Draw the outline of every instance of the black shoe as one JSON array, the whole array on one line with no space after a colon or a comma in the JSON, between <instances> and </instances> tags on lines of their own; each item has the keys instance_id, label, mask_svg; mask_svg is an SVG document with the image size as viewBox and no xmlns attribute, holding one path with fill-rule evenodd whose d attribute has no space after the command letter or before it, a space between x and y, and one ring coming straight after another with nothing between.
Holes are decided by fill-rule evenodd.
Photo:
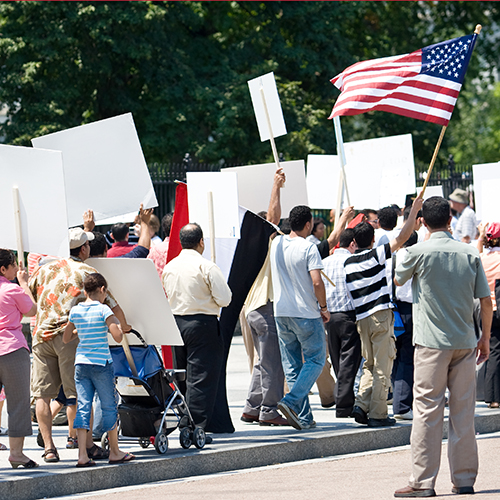
<instances>
[{"instance_id":1,"label":"black shoe","mask_svg":"<svg viewBox=\"0 0 500 500\"><path fill-rule=\"evenodd\" d=\"M459 487L453 486L452 491L452 493L457 494L475 494L475 492L473 486L467 486Z\"/></svg>"},{"instance_id":2,"label":"black shoe","mask_svg":"<svg viewBox=\"0 0 500 500\"><path fill-rule=\"evenodd\" d=\"M379 419L369 418L368 421L368 426L371 427L381 427L392 426L396 424L396 420L393 418L387 417L383 419Z\"/></svg>"},{"instance_id":3,"label":"black shoe","mask_svg":"<svg viewBox=\"0 0 500 500\"><path fill-rule=\"evenodd\" d=\"M212 436L208 435L205 435L205 444L210 444L214 441L213 440Z\"/></svg>"},{"instance_id":4,"label":"black shoe","mask_svg":"<svg viewBox=\"0 0 500 500\"><path fill-rule=\"evenodd\" d=\"M329 408L333 408L331 407L335 406L335 401L332 402L327 404L320 403L322 404L320 405L324 408L328 409Z\"/></svg>"},{"instance_id":5,"label":"black shoe","mask_svg":"<svg viewBox=\"0 0 500 500\"><path fill-rule=\"evenodd\" d=\"M356 422L360 424L367 425L369 420L366 412L358 406L354 406L351 416L355 419Z\"/></svg>"}]
</instances>

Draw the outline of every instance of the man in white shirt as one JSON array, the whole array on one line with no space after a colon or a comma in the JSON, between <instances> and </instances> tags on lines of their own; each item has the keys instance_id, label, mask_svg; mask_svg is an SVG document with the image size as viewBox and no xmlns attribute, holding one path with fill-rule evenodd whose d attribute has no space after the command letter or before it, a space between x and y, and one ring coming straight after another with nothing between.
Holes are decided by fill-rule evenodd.
<instances>
[{"instance_id":1,"label":"man in white shirt","mask_svg":"<svg viewBox=\"0 0 500 500\"><path fill-rule=\"evenodd\" d=\"M449 197L450 204L452 209L456 210L459 215L458 221L454 229L453 238L464 243L469 243L476 238L477 222L475 213L469 205L468 195L467 191L457 188L453 192Z\"/></svg>"},{"instance_id":2,"label":"man in white shirt","mask_svg":"<svg viewBox=\"0 0 500 500\"><path fill-rule=\"evenodd\" d=\"M182 250L179 255L165 266L162 277L163 285L185 345L174 347L176 368L188 370L185 388L181 383L181 389L186 395L187 404L196 425L205 428L213 412L223 357L223 345L219 330L218 318L221 307L226 307L231 301L232 295L221 271L216 264L202 257L204 246L203 234L199 224L191 223L182 228L179 235Z\"/></svg>"}]
</instances>

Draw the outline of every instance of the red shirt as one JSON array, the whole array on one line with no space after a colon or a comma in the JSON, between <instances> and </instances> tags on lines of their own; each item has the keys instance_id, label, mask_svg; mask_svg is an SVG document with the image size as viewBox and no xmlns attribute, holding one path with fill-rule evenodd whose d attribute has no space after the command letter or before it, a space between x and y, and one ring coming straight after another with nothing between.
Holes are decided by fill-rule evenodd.
<instances>
[{"instance_id":1,"label":"red shirt","mask_svg":"<svg viewBox=\"0 0 500 500\"><path fill-rule=\"evenodd\" d=\"M123 242L117 242L113 243L112 247L108 250L107 255L107 257L111 258L115 257L119 257L128 253L134 248L138 245L134 245L130 244L126 241L121 241Z\"/></svg>"}]
</instances>

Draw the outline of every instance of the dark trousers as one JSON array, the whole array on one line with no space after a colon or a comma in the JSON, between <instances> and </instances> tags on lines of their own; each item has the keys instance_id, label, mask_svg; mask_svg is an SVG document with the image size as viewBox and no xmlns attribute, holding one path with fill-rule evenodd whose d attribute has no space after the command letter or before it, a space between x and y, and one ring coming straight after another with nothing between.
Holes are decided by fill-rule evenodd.
<instances>
[{"instance_id":1,"label":"dark trousers","mask_svg":"<svg viewBox=\"0 0 500 500\"><path fill-rule=\"evenodd\" d=\"M330 320L325 326L327 332L329 352L331 360L337 380L335 388L336 414L337 417L347 417L351 414L355 400L353 388L356 376L361 360L361 343L359 334L356 327L356 317L354 311L348 312L335 312L330 314Z\"/></svg>"},{"instance_id":2,"label":"dark trousers","mask_svg":"<svg viewBox=\"0 0 500 500\"><path fill-rule=\"evenodd\" d=\"M186 383L180 383L180 388L184 395L195 424L204 428L212 415L214 407L220 373L222 367L223 349L223 342L220 334L217 316L199 314L195 315L174 316L185 346L175 346L175 368L187 370Z\"/></svg>"},{"instance_id":3,"label":"dark trousers","mask_svg":"<svg viewBox=\"0 0 500 500\"><path fill-rule=\"evenodd\" d=\"M406 302L396 301L396 304L404 325L405 332L396 338L396 344L397 352L393 367L391 379L393 390L393 414L403 414L412 409L413 401L414 360L414 347L412 343L413 322L412 321L412 304Z\"/></svg>"},{"instance_id":4,"label":"dark trousers","mask_svg":"<svg viewBox=\"0 0 500 500\"><path fill-rule=\"evenodd\" d=\"M490 347L490 355L488 359L485 363L484 398L485 402L489 403L494 402L500 402L500 321L494 317L491 330Z\"/></svg>"}]
</instances>

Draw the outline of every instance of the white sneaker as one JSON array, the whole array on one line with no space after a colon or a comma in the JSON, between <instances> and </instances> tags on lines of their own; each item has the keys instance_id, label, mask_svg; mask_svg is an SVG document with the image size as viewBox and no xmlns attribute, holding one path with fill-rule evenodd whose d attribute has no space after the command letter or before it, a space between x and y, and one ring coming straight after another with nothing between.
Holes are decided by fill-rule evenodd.
<instances>
[{"instance_id":1,"label":"white sneaker","mask_svg":"<svg viewBox=\"0 0 500 500\"><path fill-rule=\"evenodd\" d=\"M7 435L8 433L8 429L6 428L0 427L0 435Z\"/></svg>"},{"instance_id":2,"label":"white sneaker","mask_svg":"<svg viewBox=\"0 0 500 500\"><path fill-rule=\"evenodd\" d=\"M400 420L413 420L413 411L410 409L409 411L403 414L395 414L394 417L395 419Z\"/></svg>"}]
</instances>

